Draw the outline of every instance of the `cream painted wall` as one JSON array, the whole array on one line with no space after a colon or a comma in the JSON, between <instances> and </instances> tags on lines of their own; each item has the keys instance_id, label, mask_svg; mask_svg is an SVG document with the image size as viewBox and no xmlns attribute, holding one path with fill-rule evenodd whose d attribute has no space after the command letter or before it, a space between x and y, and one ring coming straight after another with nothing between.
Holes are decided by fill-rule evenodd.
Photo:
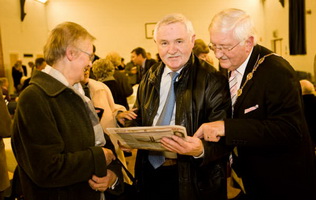
<instances>
[{"instance_id":1,"label":"cream painted wall","mask_svg":"<svg viewBox=\"0 0 316 200\"><path fill-rule=\"evenodd\" d=\"M145 38L145 23L156 22L168 13L179 12L184 14L192 21L196 31L197 38L201 38L208 43L209 41L207 29L213 15L223 9L233 7L244 9L251 15L258 31L259 43L271 49L272 31L277 30L279 37L283 37L282 48L282 56L289 60L295 69L310 72L314 71L312 66L314 55L316 51L315 39L313 36L314 27L312 23L315 19L314 13L306 16L307 22L307 51L308 55L302 56L288 56L288 0L285 0L285 8L282 7L278 0L227 0L223 1L213 0L200 0L196 1L190 0L136 0L132 1L124 0L50 0L46 5L30 0L26 0L25 10L27 14L23 22L20 21L20 6L18 0L0 0L0 23L4 55L4 59L7 75L11 80L11 72L10 53L16 53L25 63L29 60L22 57L23 53L42 54L42 49L49 31L59 23L66 21L73 21L82 25L98 39L94 42L97 48L97 55L104 57L109 51L117 51L128 62L130 59L130 51L134 48L140 46L144 48L154 56L157 52L154 40ZM306 0L306 8L313 10L316 5L315 0Z\"/></svg>"},{"instance_id":2,"label":"cream painted wall","mask_svg":"<svg viewBox=\"0 0 316 200\"><path fill-rule=\"evenodd\" d=\"M316 37L314 37L315 31L316 31L315 26L316 17L315 15L316 1L314 0L305 0L306 4L306 10L311 10L312 13L306 15L306 37L307 55L297 55L293 56L289 55L289 36L288 38L289 30L289 24L288 22L289 16L288 12L289 8L288 0L285 0L285 7L283 8L280 3L276 0L265 0L263 6L264 4L264 15L265 21L264 21L266 41L267 41L267 47L271 47L271 43L268 42L275 38L273 36L273 31L277 31L278 35L278 38L283 38L282 43L282 56L289 61L296 70L309 72L314 73L313 64L316 51Z\"/></svg>"},{"instance_id":3,"label":"cream painted wall","mask_svg":"<svg viewBox=\"0 0 316 200\"><path fill-rule=\"evenodd\" d=\"M17 59L21 59L26 66L28 61L34 61L37 55L42 55L43 44L46 40L48 32L47 25L45 6L43 4L36 2L32 0L26 0L25 7L25 11L27 14L23 22L21 22L20 17L20 5L19 0L0 0L0 24L4 58L5 72L10 81L13 87L11 72L11 68L14 63L11 63ZM24 58L22 54L32 54L35 56L32 58ZM11 62L10 55L10 54L15 56L11 56L14 58ZM10 90L11 94L13 90L11 86ZM30 69L28 73L30 76Z\"/></svg>"},{"instance_id":4,"label":"cream painted wall","mask_svg":"<svg viewBox=\"0 0 316 200\"><path fill-rule=\"evenodd\" d=\"M255 20L259 24L263 24L261 0L226 0L224 4L220 1L201 0L197 1L187 0L162 0L158 1L154 0L131 1L121 0L116 0L115 4L109 0L50 0L47 6L47 11L49 22L48 26L50 30L57 24L64 21L74 21L86 27L97 39L95 43L97 48L97 55L104 57L109 51L117 51L128 62L130 59L130 53L133 48L140 46L144 48L154 56L157 52L154 40L145 38L145 23L156 22L160 20L163 16L170 13L179 12L184 14L192 21L196 31L197 38L201 38L207 42L209 41L207 28L213 15L217 12L225 8L234 7L245 9L255 16ZM259 26L260 32L263 33L263 27Z\"/></svg>"}]
</instances>

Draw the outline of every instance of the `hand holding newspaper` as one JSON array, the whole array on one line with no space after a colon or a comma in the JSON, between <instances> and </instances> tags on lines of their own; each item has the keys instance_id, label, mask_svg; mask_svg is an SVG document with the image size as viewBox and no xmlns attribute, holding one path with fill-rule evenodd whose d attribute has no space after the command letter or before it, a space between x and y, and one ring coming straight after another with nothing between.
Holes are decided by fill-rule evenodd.
<instances>
[{"instance_id":1,"label":"hand holding newspaper","mask_svg":"<svg viewBox=\"0 0 316 200\"><path fill-rule=\"evenodd\" d=\"M119 128L107 128L107 132L111 137L119 141L122 146L127 148L136 149L142 149L158 151L168 151L161 145L160 140L164 137L170 137L174 135L184 138L186 138L187 135L185 127L176 125L171 126L145 126L141 127Z\"/></svg>"}]
</instances>

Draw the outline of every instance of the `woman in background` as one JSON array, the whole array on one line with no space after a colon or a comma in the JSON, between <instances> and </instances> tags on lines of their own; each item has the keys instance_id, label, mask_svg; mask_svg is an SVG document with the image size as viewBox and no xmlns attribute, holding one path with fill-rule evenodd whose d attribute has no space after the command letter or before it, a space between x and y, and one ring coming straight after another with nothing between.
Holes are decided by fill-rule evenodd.
<instances>
[{"instance_id":1,"label":"woman in background","mask_svg":"<svg viewBox=\"0 0 316 200\"><path fill-rule=\"evenodd\" d=\"M118 104L122 105L126 108L129 108L126 96L120 86L118 82L114 77L115 69L115 67L111 61L112 60L106 59L100 59L96 61L95 61L92 66L92 70L97 80L104 83L105 84L110 88L115 103Z\"/></svg>"}]
</instances>

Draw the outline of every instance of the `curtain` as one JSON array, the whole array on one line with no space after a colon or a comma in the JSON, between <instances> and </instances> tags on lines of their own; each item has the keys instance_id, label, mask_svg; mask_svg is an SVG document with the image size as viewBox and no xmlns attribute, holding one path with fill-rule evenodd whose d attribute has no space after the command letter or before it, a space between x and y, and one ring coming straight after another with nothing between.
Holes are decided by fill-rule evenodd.
<instances>
[{"instance_id":1,"label":"curtain","mask_svg":"<svg viewBox=\"0 0 316 200\"><path fill-rule=\"evenodd\" d=\"M289 0L289 43L290 55L305 55L306 53L306 38L305 17L305 0Z\"/></svg>"}]
</instances>

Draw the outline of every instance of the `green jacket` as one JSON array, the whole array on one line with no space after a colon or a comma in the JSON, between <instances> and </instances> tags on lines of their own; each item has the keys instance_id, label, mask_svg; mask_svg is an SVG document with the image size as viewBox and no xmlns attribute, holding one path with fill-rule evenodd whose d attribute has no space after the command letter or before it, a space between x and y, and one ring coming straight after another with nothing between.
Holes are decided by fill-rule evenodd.
<instances>
[{"instance_id":1,"label":"green jacket","mask_svg":"<svg viewBox=\"0 0 316 200\"><path fill-rule=\"evenodd\" d=\"M72 200L82 199L100 200L100 193L91 189L87 181L94 175L101 177L105 176L107 168L104 154L102 148L94 146L94 130L83 101L73 90L67 87L49 75L40 71L36 71L33 76L28 87L21 93L15 115L13 126L12 145L18 164L23 193L26 199L37 200L37 199ZM121 168L114 161L107 167L118 175L121 181ZM106 148L113 146L109 139Z\"/></svg>"}]
</instances>

